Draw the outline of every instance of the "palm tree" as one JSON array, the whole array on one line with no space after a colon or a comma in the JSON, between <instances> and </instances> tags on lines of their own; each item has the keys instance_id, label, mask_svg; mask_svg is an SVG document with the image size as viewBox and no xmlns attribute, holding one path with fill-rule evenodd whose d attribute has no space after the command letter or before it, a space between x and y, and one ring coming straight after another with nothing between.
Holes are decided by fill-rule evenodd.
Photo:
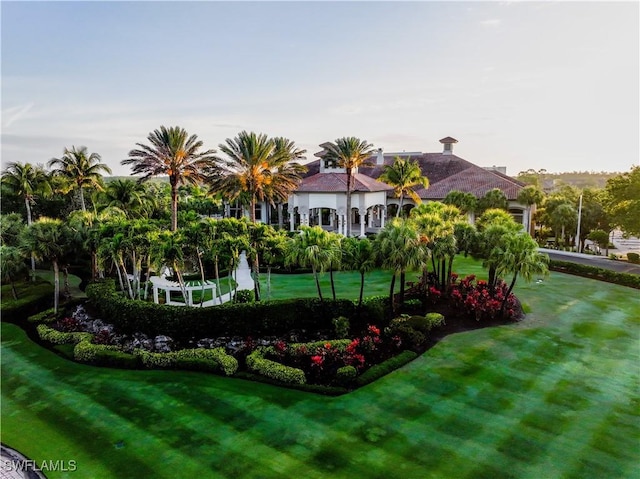
<instances>
[{"instance_id":1,"label":"palm tree","mask_svg":"<svg viewBox=\"0 0 640 479\"><path fill-rule=\"evenodd\" d=\"M396 157L394 161L393 165L385 165L384 170L380 177L380 180L394 187L394 192L399 199L399 206L395 217L399 217L403 207L403 201L405 195L409 196L416 204L420 203L421 199L414 190L413 187L417 186L421 186L426 189L429 185L429 181L427 177L423 176L418 162Z\"/></svg>"},{"instance_id":2,"label":"palm tree","mask_svg":"<svg viewBox=\"0 0 640 479\"><path fill-rule=\"evenodd\" d=\"M375 256L372 242L366 238L361 239L353 237L344 237L342 241L343 264L345 269L357 270L360 274L361 278L358 306L362 306L365 278L365 274L370 271L375 267Z\"/></svg>"},{"instance_id":3,"label":"palm tree","mask_svg":"<svg viewBox=\"0 0 640 479\"><path fill-rule=\"evenodd\" d=\"M54 311L57 313L59 299L59 262L63 257L66 251L68 243L68 228L61 220L42 217L22 231L20 241L22 250L27 253L33 254L36 259L45 259L51 261L54 272Z\"/></svg>"},{"instance_id":4,"label":"palm tree","mask_svg":"<svg viewBox=\"0 0 640 479\"><path fill-rule=\"evenodd\" d=\"M319 273L325 271L331 261L334 254L333 250L328 247L327 232L318 226L310 227L306 226L302 226L298 234L291 239L288 244L286 253L285 264L290 265L298 265L302 267L311 267L316 284L318 294L321 301L323 300L319 279Z\"/></svg>"},{"instance_id":5,"label":"palm tree","mask_svg":"<svg viewBox=\"0 0 640 479\"><path fill-rule=\"evenodd\" d=\"M527 205L528 209L528 219L529 233L533 234L534 227L533 229L532 219L533 205L541 204L544 198L544 193L537 187L533 185L528 185L521 190L518 195L518 202L522 204Z\"/></svg>"},{"instance_id":6,"label":"palm tree","mask_svg":"<svg viewBox=\"0 0 640 479\"><path fill-rule=\"evenodd\" d=\"M394 291L396 276L400 272L400 304L404 304L405 275L408 270L421 267L425 264L428 254L417 228L410 221L394 218L375 238L375 248L384 268L393 271L390 289L390 304L394 312Z\"/></svg>"},{"instance_id":7,"label":"palm tree","mask_svg":"<svg viewBox=\"0 0 640 479\"><path fill-rule=\"evenodd\" d=\"M284 137L274 137L273 140L275 147L275 156L280 159L280 166L278 166L279 174L288 175L294 174L298 177L295 180L297 184L301 175L307 170L307 167L299 163L300 160L306 159L305 154L307 150L298 148L294 142ZM283 203L289 198L276 198L276 202L278 209L278 223L279 229L282 229L284 224L283 219Z\"/></svg>"},{"instance_id":8,"label":"palm tree","mask_svg":"<svg viewBox=\"0 0 640 479\"><path fill-rule=\"evenodd\" d=\"M168 175L171 188L171 231L177 231L177 219L178 185L186 183L195 184L204 180L209 171L213 168L215 150L199 151L203 144L195 135L188 136L187 132L181 127L173 127L167 128L163 126L147 135L150 145L137 143L138 149L130 150L129 158L122 161L122 165L132 165L133 174L143 174L139 181L144 182L157 175Z\"/></svg>"},{"instance_id":9,"label":"palm tree","mask_svg":"<svg viewBox=\"0 0 640 479\"><path fill-rule=\"evenodd\" d=\"M486 193L478 202L477 208L479 213L481 213L489 209L495 208L498 209L508 210L508 201L506 196L503 191L498 188L493 188Z\"/></svg>"},{"instance_id":10,"label":"palm tree","mask_svg":"<svg viewBox=\"0 0 640 479\"><path fill-rule=\"evenodd\" d=\"M24 258L18 247L2 244L0 247L0 273L2 277L2 281L9 281L11 288L13 298L17 301L18 297L14 282L15 278L25 269Z\"/></svg>"},{"instance_id":11,"label":"palm tree","mask_svg":"<svg viewBox=\"0 0 640 479\"><path fill-rule=\"evenodd\" d=\"M41 166L34 166L29 163L24 164L13 162L7 165L6 169L2 172L1 183L3 192L19 197L23 198L25 205L28 226L32 225L32 213L31 206L39 195L45 196L51 194L52 190L49 176ZM35 280L35 257L31 256L31 262L32 280Z\"/></svg>"},{"instance_id":12,"label":"palm tree","mask_svg":"<svg viewBox=\"0 0 640 479\"><path fill-rule=\"evenodd\" d=\"M456 206L462 213L467 214L475 211L477 208L478 201L475 195L457 190L451 190L445 197L442 201L445 204Z\"/></svg>"},{"instance_id":13,"label":"palm tree","mask_svg":"<svg viewBox=\"0 0 640 479\"><path fill-rule=\"evenodd\" d=\"M494 250L493 255L495 255L498 266L498 274L513 273L513 278L505 295L501 305L501 314L503 314L508 298L512 291L519 275L523 277L529 283L535 274L547 275L549 258L548 255L538 252L538 245L528 233L521 232L506 235L502 240L500 245Z\"/></svg>"},{"instance_id":14,"label":"palm tree","mask_svg":"<svg viewBox=\"0 0 640 479\"><path fill-rule=\"evenodd\" d=\"M71 149L65 148L62 158L53 158L48 163L48 167L53 167L52 174L65 178L71 186L70 188L79 190L81 206L83 211L87 211L84 196L84 187L91 187L102 191L101 181L102 177L101 172L111 174L111 169L103 163L100 155L96 153L89 153L84 145L77 148L73 145Z\"/></svg>"},{"instance_id":15,"label":"palm tree","mask_svg":"<svg viewBox=\"0 0 640 479\"><path fill-rule=\"evenodd\" d=\"M128 218L148 217L153 210L153 198L147 194L145 184L129 179L116 179L107 183L105 187L105 191L100 195L99 199L104 207L116 207L124 211Z\"/></svg>"},{"instance_id":16,"label":"palm tree","mask_svg":"<svg viewBox=\"0 0 640 479\"><path fill-rule=\"evenodd\" d=\"M334 143L329 142L325 145L326 151L325 159L336 162L339 167L344 168L347 176L346 202L347 216L347 223L346 236L351 236L351 195L353 187L353 178L354 170L361 166L369 166L368 160L373 152L373 145L354 137L345 137L336 139Z\"/></svg>"}]
</instances>

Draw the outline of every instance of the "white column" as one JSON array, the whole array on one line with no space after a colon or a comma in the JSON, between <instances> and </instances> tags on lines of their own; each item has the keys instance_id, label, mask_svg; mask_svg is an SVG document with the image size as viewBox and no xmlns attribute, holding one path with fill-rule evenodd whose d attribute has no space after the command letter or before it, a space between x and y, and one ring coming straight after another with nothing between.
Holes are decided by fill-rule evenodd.
<instances>
[{"instance_id":1,"label":"white column","mask_svg":"<svg viewBox=\"0 0 640 479\"><path fill-rule=\"evenodd\" d=\"M362 209L359 209L360 229L360 237L363 238L366 236L365 233L365 216L366 210Z\"/></svg>"},{"instance_id":2,"label":"white column","mask_svg":"<svg viewBox=\"0 0 640 479\"><path fill-rule=\"evenodd\" d=\"M387 208L386 209L386 206L381 208L381 228L384 228L385 224L385 220Z\"/></svg>"},{"instance_id":3,"label":"white column","mask_svg":"<svg viewBox=\"0 0 640 479\"><path fill-rule=\"evenodd\" d=\"M290 211L289 213L290 231L293 232L295 228L295 215L294 211Z\"/></svg>"},{"instance_id":4,"label":"white column","mask_svg":"<svg viewBox=\"0 0 640 479\"><path fill-rule=\"evenodd\" d=\"M318 223L321 228L322 226L322 208L318 208Z\"/></svg>"},{"instance_id":5,"label":"white column","mask_svg":"<svg viewBox=\"0 0 640 479\"><path fill-rule=\"evenodd\" d=\"M371 209L369 210L368 221L368 226L370 229L373 225L373 209Z\"/></svg>"},{"instance_id":6,"label":"white column","mask_svg":"<svg viewBox=\"0 0 640 479\"><path fill-rule=\"evenodd\" d=\"M171 290L167 289L165 291L165 296L166 298L165 303L168 304L169 304L171 300L170 295L170 291Z\"/></svg>"},{"instance_id":7,"label":"white column","mask_svg":"<svg viewBox=\"0 0 640 479\"><path fill-rule=\"evenodd\" d=\"M343 235L343 215L339 214L338 215L338 234Z\"/></svg>"},{"instance_id":8,"label":"white column","mask_svg":"<svg viewBox=\"0 0 640 479\"><path fill-rule=\"evenodd\" d=\"M156 285L153 285L153 293L154 303L157 304L159 303L158 288Z\"/></svg>"},{"instance_id":9,"label":"white column","mask_svg":"<svg viewBox=\"0 0 640 479\"><path fill-rule=\"evenodd\" d=\"M335 228L335 211L331 210L330 209L329 222L329 226L333 228L334 226Z\"/></svg>"},{"instance_id":10,"label":"white column","mask_svg":"<svg viewBox=\"0 0 640 479\"><path fill-rule=\"evenodd\" d=\"M189 306L193 305L193 291L192 289L188 289L187 305Z\"/></svg>"}]
</instances>

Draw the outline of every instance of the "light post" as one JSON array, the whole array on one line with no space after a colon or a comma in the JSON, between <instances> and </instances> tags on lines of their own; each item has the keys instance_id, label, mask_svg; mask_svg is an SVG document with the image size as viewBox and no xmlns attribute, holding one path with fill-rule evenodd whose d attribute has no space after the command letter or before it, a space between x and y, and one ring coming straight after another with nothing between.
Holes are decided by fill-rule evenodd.
<instances>
[{"instance_id":1,"label":"light post","mask_svg":"<svg viewBox=\"0 0 640 479\"><path fill-rule=\"evenodd\" d=\"M576 252L580 252L580 240L581 218L582 204L583 198L583 194L581 194L580 197L579 201L578 218L577 224L576 245Z\"/></svg>"}]
</instances>

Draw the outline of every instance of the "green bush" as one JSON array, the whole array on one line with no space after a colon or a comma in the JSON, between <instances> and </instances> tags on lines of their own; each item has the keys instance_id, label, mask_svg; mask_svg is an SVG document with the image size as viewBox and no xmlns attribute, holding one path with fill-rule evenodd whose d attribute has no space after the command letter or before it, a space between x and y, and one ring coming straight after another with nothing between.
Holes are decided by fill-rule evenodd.
<instances>
[{"instance_id":1,"label":"green bush","mask_svg":"<svg viewBox=\"0 0 640 479\"><path fill-rule=\"evenodd\" d=\"M637 289L640 289L640 275L624 273L620 273L605 269L581 264L555 260L550 261L549 269L565 273L572 274L612 283Z\"/></svg>"},{"instance_id":2,"label":"green bush","mask_svg":"<svg viewBox=\"0 0 640 479\"><path fill-rule=\"evenodd\" d=\"M370 368L355 380L358 386L363 386L372 382L401 367L413 360L419 355L412 351L404 351L398 355Z\"/></svg>"},{"instance_id":3,"label":"green bush","mask_svg":"<svg viewBox=\"0 0 640 479\"><path fill-rule=\"evenodd\" d=\"M264 356L271 348L266 348L262 347L257 349L247 356L246 360L247 368L251 371L267 377L273 379L286 383L299 384L306 384L306 378L304 372L300 369L287 366L264 358Z\"/></svg>"},{"instance_id":4,"label":"green bush","mask_svg":"<svg viewBox=\"0 0 640 479\"><path fill-rule=\"evenodd\" d=\"M255 296L254 291L246 289L241 290L237 290L233 298L233 303L250 303L255 301Z\"/></svg>"},{"instance_id":5,"label":"green bush","mask_svg":"<svg viewBox=\"0 0 640 479\"><path fill-rule=\"evenodd\" d=\"M364 319L363 327L367 324L375 324L382 327L388 324L388 322L392 314L388 296L371 296L373 297L364 298L362 304L360 312L360 317Z\"/></svg>"},{"instance_id":6,"label":"green bush","mask_svg":"<svg viewBox=\"0 0 640 479\"><path fill-rule=\"evenodd\" d=\"M425 321L430 325L429 329L432 329L436 327L439 327L445 324L445 318L442 314L434 312L430 312L432 313L427 313L425 316Z\"/></svg>"},{"instance_id":7,"label":"green bush","mask_svg":"<svg viewBox=\"0 0 640 479\"><path fill-rule=\"evenodd\" d=\"M45 323L45 324L54 322L61 317L61 311L56 315L53 308L50 308L34 315L28 317L27 320L30 323L36 324Z\"/></svg>"},{"instance_id":8,"label":"green bush","mask_svg":"<svg viewBox=\"0 0 640 479\"><path fill-rule=\"evenodd\" d=\"M134 353L140 360L143 366L150 369L175 369L177 365L177 360L174 354L168 353L155 353L144 350L136 349Z\"/></svg>"},{"instance_id":9,"label":"green bush","mask_svg":"<svg viewBox=\"0 0 640 479\"><path fill-rule=\"evenodd\" d=\"M344 351L346 348L352 341L351 339L336 339L334 340L326 340L316 341L304 343L292 343L288 345L293 349L296 349L302 346L306 347L308 351L312 351L318 348L322 348L328 343L335 349L339 351Z\"/></svg>"},{"instance_id":10,"label":"green bush","mask_svg":"<svg viewBox=\"0 0 640 479\"><path fill-rule=\"evenodd\" d=\"M196 349L186 349L165 353L155 353L138 349L133 352L140 360L143 366L150 369L181 369L204 370L214 372L221 372L228 376L234 375L238 368L238 363L236 359L225 352L224 348L220 347L221 348L209 349L200 348Z\"/></svg>"},{"instance_id":11,"label":"green bush","mask_svg":"<svg viewBox=\"0 0 640 479\"><path fill-rule=\"evenodd\" d=\"M336 373L336 378L340 384L347 384L351 382L357 375L357 371L355 367L348 365L338 369Z\"/></svg>"},{"instance_id":12,"label":"green bush","mask_svg":"<svg viewBox=\"0 0 640 479\"><path fill-rule=\"evenodd\" d=\"M61 332L48 326L45 324L39 324L36 329L40 339L47 341L53 344L77 344L84 340L90 341L92 337L91 333L83 332Z\"/></svg>"},{"instance_id":13,"label":"green bush","mask_svg":"<svg viewBox=\"0 0 640 479\"><path fill-rule=\"evenodd\" d=\"M113 362L109 365L119 365L113 363L116 362L115 357L121 356L113 353L127 354L119 350L118 346L95 344L91 343L91 335L88 337L77 343L74 349L74 358L76 361L100 365L105 357L109 357L109 361ZM129 354L130 355L126 355L128 360L133 361L129 358L134 356ZM137 366L137 358L135 361Z\"/></svg>"},{"instance_id":14,"label":"green bush","mask_svg":"<svg viewBox=\"0 0 640 479\"><path fill-rule=\"evenodd\" d=\"M339 316L341 317L334 318L332 321L334 328L335 333L337 338L347 338L349 335L350 324L349 319L343 316Z\"/></svg>"},{"instance_id":15,"label":"green bush","mask_svg":"<svg viewBox=\"0 0 640 479\"><path fill-rule=\"evenodd\" d=\"M413 328L409 325L405 323L397 325L391 328L391 333L400 336L403 343L408 347L415 349L420 349L425 343L428 337L423 333Z\"/></svg>"},{"instance_id":16,"label":"green bush","mask_svg":"<svg viewBox=\"0 0 640 479\"><path fill-rule=\"evenodd\" d=\"M115 283L112 279L98 283L87 285L86 294L102 318L116 326L118 330L126 334L142 332L150 336L167 335L179 340L187 340L195 336L200 337L282 335L293 329L332 329L331 319L340 316L352 317L355 310L353 302L349 300L323 300L308 298L233 304L229 303L209 308L192 308L163 305L127 299L115 291Z\"/></svg>"},{"instance_id":17,"label":"green bush","mask_svg":"<svg viewBox=\"0 0 640 479\"><path fill-rule=\"evenodd\" d=\"M630 263L636 264L640 264L640 254L632 252L628 252L630 253L627 253L627 258Z\"/></svg>"}]
</instances>

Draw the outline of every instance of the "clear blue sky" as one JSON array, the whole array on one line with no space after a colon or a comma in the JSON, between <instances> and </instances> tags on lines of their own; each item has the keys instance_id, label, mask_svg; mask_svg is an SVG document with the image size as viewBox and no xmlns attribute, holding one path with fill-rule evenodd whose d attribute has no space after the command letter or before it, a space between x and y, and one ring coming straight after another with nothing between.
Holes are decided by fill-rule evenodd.
<instances>
[{"instance_id":1,"label":"clear blue sky","mask_svg":"<svg viewBox=\"0 0 640 479\"><path fill-rule=\"evenodd\" d=\"M354 2L311 3L307 2L2 2L2 161L43 163L62 154L64 147L84 145L92 152L98 152L116 174L130 174L120 163L137 142L146 142L147 134L160 126L182 126L212 148L244 129L290 138L313 154L321 143L345 136L358 136L387 151L441 151L440 138L451 135L459 140L454 153L481 166L503 165L511 175L528 168L556 171L587 170L626 171L639 160L639 2L504 3L490 2Z\"/></svg>"}]
</instances>

